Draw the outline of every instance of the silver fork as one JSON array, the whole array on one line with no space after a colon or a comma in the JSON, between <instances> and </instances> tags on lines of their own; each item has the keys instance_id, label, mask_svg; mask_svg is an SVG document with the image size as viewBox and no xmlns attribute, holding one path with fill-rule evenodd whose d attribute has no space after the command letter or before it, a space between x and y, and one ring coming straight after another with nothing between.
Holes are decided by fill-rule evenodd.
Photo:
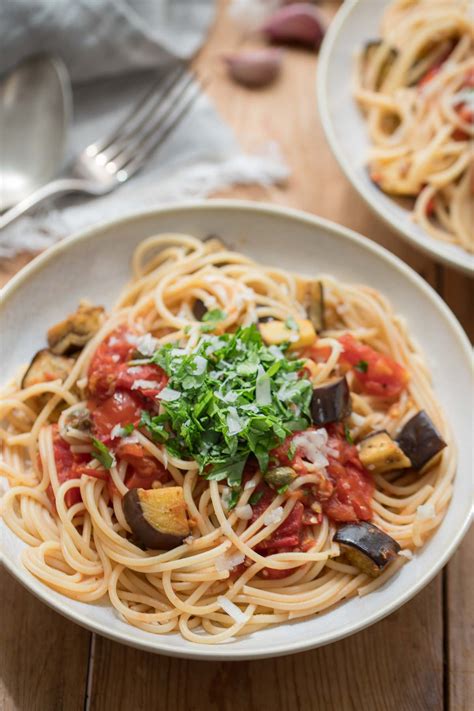
<instances>
[{"instance_id":1,"label":"silver fork","mask_svg":"<svg viewBox=\"0 0 474 711\"><path fill-rule=\"evenodd\" d=\"M96 141L84 149L76 158L69 167L66 175L43 186L0 216L0 229L6 226L30 209L50 197L63 193L80 192L96 196L107 194L126 181L142 168L150 156L178 124L200 94L201 88L194 75L181 66L169 75L154 82L150 89L115 130L105 138Z\"/></svg>"}]
</instances>

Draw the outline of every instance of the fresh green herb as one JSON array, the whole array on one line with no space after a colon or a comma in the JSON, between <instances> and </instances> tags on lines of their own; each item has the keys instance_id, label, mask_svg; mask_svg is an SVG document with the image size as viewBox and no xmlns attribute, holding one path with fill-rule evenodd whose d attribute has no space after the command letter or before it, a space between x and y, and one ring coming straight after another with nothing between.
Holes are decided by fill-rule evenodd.
<instances>
[{"instance_id":1,"label":"fresh green herb","mask_svg":"<svg viewBox=\"0 0 474 711\"><path fill-rule=\"evenodd\" d=\"M115 430L114 429L114 433L116 436L121 438L129 436L133 431L134 429L134 424L132 423L128 423L128 424L121 426Z\"/></svg>"},{"instance_id":2,"label":"fresh green herb","mask_svg":"<svg viewBox=\"0 0 474 711\"><path fill-rule=\"evenodd\" d=\"M368 369L368 362L364 360L360 360L355 366L355 369L361 372L366 373Z\"/></svg>"},{"instance_id":3,"label":"fresh green herb","mask_svg":"<svg viewBox=\"0 0 474 711\"><path fill-rule=\"evenodd\" d=\"M104 443L99 440L95 438L92 438L93 448L92 453L93 457L99 461L105 469L110 469L115 463L115 456Z\"/></svg>"},{"instance_id":4,"label":"fresh green herb","mask_svg":"<svg viewBox=\"0 0 474 711\"><path fill-rule=\"evenodd\" d=\"M201 327L201 332L205 333L214 331L218 323L222 321L227 317L226 313L219 309L213 309L205 313L202 319L203 324Z\"/></svg>"},{"instance_id":5,"label":"fresh green herb","mask_svg":"<svg viewBox=\"0 0 474 711\"><path fill-rule=\"evenodd\" d=\"M289 484L285 484L277 489L278 494L284 494L288 489L289 488Z\"/></svg>"},{"instance_id":6,"label":"fresh green herb","mask_svg":"<svg viewBox=\"0 0 474 711\"><path fill-rule=\"evenodd\" d=\"M227 501L227 507L228 511L230 511L235 508L236 505L239 499L241 494L241 490L239 489L235 489L233 490L232 490L229 497Z\"/></svg>"},{"instance_id":7,"label":"fresh green herb","mask_svg":"<svg viewBox=\"0 0 474 711\"><path fill-rule=\"evenodd\" d=\"M141 414L140 425L148 430L154 440L163 443L169 438L169 432L166 430L165 426L168 420L167 415L152 416L147 410L143 410Z\"/></svg>"},{"instance_id":8,"label":"fresh green herb","mask_svg":"<svg viewBox=\"0 0 474 711\"><path fill-rule=\"evenodd\" d=\"M256 326L252 325L224 335L203 335L194 350L189 353L173 344L167 344L154 354L152 361L163 368L169 377L168 388L180 393L174 400L161 400L165 413L157 417L144 414L141 423L158 441L165 441L169 451L177 457L197 460L202 477L219 481L226 479L230 486L239 486L248 456L255 455L262 471L267 470L270 451L283 442L292 431L306 428L310 422L309 408L312 392L311 382L308 378L299 376L303 361L284 358L280 352L265 345Z\"/></svg>"},{"instance_id":9,"label":"fresh green herb","mask_svg":"<svg viewBox=\"0 0 474 711\"><path fill-rule=\"evenodd\" d=\"M296 446L293 440L291 442L288 448L287 455L288 460L291 461L294 459L296 452Z\"/></svg>"},{"instance_id":10,"label":"fresh green herb","mask_svg":"<svg viewBox=\"0 0 474 711\"><path fill-rule=\"evenodd\" d=\"M186 336L187 335L190 333L191 329L191 325L189 324L184 327L183 332Z\"/></svg>"},{"instance_id":11,"label":"fresh green herb","mask_svg":"<svg viewBox=\"0 0 474 711\"><path fill-rule=\"evenodd\" d=\"M290 316L285 320L284 325L285 325L287 329L294 331L299 332L300 328L296 321L295 320L292 316Z\"/></svg>"},{"instance_id":12,"label":"fresh green herb","mask_svg":"<svg viewBox=\"0 0 474 711\"><path fill-rule=\"evenodd\" d=\"M259 502L262 497L264 493L263 489L262 491L256 492L249 498L249 502L251 505L255 505Z\"/></svg>"},{"instance_id":13,"label":"fresh green herb","mask_svg":"<svg viewBox=\"0 0 474 711\"><path fill-rule=\"evenodd\" d=\"M345 424L344 427L345 438L348 443L350 444L354 444L354 440L353 439L349 428L347 424Z\"/></svg>"}]
</instances>

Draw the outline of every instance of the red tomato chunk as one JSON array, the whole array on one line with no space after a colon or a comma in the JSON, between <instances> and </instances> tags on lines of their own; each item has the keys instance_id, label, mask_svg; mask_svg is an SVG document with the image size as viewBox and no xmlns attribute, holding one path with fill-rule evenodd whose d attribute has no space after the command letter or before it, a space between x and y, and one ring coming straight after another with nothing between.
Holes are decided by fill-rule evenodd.
<instances>
[{"instance_id":1,"label":"red tomato chunk","mask_svg":"<svg viewBox=\"0 0 474 711\"><path fill-rule=\"evenodd\" d=\"M346 334L338 338L344 349L338 361L351 367L363 391L369 394L389 398L398 397L405 388L409 379L408 373L404 367L391 358L358 341L351 334Z\"/></svg>"}]
</instances>

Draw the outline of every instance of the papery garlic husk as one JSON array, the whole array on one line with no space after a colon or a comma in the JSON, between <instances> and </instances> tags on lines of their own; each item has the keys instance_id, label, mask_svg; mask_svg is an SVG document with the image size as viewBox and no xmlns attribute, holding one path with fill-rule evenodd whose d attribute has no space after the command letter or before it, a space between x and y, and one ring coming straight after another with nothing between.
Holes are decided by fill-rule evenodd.
<instances>
[{"instance_id":1,"label":"papery garlic husk","mask_svg":"<svg viewBox=\"0 0 474 711\"><path fill-rule=\"evenodd\" d=\"M272 42L295 43L318 49L325 34L326 26L324 18L319 9L308 3L295 3L280 8L262 25L261 30Z\"/></svg>"},{"instance_id":2,"label":"papery garlic husk","mask_svg":"<svg viewBox=\"0 0 474 711\"><path fill-rule=\"evenodd\" d=\"M281 71L283 53L281 49L273 48L264 48L266 49L243 50L236 53L224 56L224 61L226 62L230 76L238 83L251 87L263 87L274 81Z\"/></svg>"}]
</instances>

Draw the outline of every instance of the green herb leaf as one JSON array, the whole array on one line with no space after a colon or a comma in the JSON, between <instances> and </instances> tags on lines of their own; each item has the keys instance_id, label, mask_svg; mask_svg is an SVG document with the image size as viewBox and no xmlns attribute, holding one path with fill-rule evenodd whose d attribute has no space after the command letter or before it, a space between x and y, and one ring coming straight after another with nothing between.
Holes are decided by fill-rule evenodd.
<instances>
[{"instance_id":1,"label":"green herb leaf","mask_svg":"<svg viewBox=\"0 0 474 711\"><path fill-rule=\"evenodd\" d=\"M166 413L154 418L148 413L142 415L141 425L147 428L153 438L166 442L167 449L177 457L197 460L202 477L218 481L226 479L231 487L239 486L248 456L255 456L262 471L267 471L270 452L282 442L294 429L305 429L310 423L309 409L312 392L310 379L300 376L302 360L284 358L280 350L265 345L256 326L252 325L220 336L211 334L202 336L192 352L188 352L174 344L167 344L153 355L153 362L163 368L169 377L168 387L181 393L175 400L161 402Z\"/></svg>"},{"instance_id":2,"label":"green herb leaf","mask_svg":"<svg viewBox=\"0 0 474 711\"><path fill-rule=\"evenodd\" d=\"M153 417L148 411L144 410L141 412L140 427L146 428L152 436L152 439L161 443L166 442L170 436L168 431L166 429L166 425L168 421L168 416L165 414Z\"/></svg>"},{"instance_id":3,"label":"green herb leaf","mask_svg":"<svg viewBox=\"0 0 474 711\"><path fill-rule=\"evenodd\" d=\"M296 446L293 440L291 442L288 448L287 455L288 460L291 461L294 459L296 452Z\"/></svg>"},{"instance_id":4,"label":"green herb leaf","mask_svg":"<svg viewBox=\"0 0 474 711\"><path fill-rule=\"evenodd\" d=\"M222 321L227 317L226 313L219 309L213 309L205 313L202 319L203 324L201 327L201 332L205 333L214 331L217 324Z\"/></svg>"},{"instance_id":5,"label":"green herb leaf","mask_svg":"<svg viewBox=\"0 0 474 711\"><path fill-rule=\"evenodd\" d=\"M99 440L95 438L92 438L93 448L92 452L92 456L100 462L105 469L110 469L115 463L115 456L104 443Z\"/></svg>"},{"instance_id":6,"label":"green herb leaf","mask_svg":"<svg viewBox=\"0 0 474 711\"><path fill-rule=\"evenodd\" d=\"M295 320L292 316L290 316L285 320L284 324L286 328L292 331L299 332L300 328L296 321Z\"/></svg>"},{"instance_id":7,"label":"green herb leaf","mask_svg":"<svg viewBox=\"0 0 474 711\"><path fill-rule=\"evenodd\" d=\"M349 428L347 424L345 424L344 427L345 438L348 443L350 444L354 444L354 440L353 439Z\"/></svg>"},{"instance_id":8,"label":"green herb leaf","mask_svg":"<svg viewBox=\"0 0 474 711\"><path fill-rule=\"evenodd\" d=\"M364 360L360 360L354 367L355 367L355 369L361 372L366 373L368 369L368 362Z\"/></svg>"},{"instance_id":9,"label":"green herb leaf","mask_svg":"<svg viewBox=\"0 0 474 711\"><path fill-rule=\"evenodd\" d=\"M284 493L288 490L289 486L289 484L285 484L277 489L278 494L280 494L280 495Z\"/></svg>"},{"instance_id":10,"label":"green herb leaf","mask_svg":"<svg viewBox=\"0 0 474 711\"><path fill-rule=\"evenodd\" d=\"M252 505L256 505L264 495L264 491L262 490L258 492L255 492L249 499L249 503Z\"/></svg>"},{"instance_id":11,"label":"green herb leaf","mask_svg":"<svg viewBox=\"0 0 474 711\"><path fill-rule=\"evenodd\" d=\"M227 502L227 507L228 511L230 511L235 508L236 505L239 499L241 494L241 490L239 489L234 489L231 493Z\"/></svg>"}]
</instances>

